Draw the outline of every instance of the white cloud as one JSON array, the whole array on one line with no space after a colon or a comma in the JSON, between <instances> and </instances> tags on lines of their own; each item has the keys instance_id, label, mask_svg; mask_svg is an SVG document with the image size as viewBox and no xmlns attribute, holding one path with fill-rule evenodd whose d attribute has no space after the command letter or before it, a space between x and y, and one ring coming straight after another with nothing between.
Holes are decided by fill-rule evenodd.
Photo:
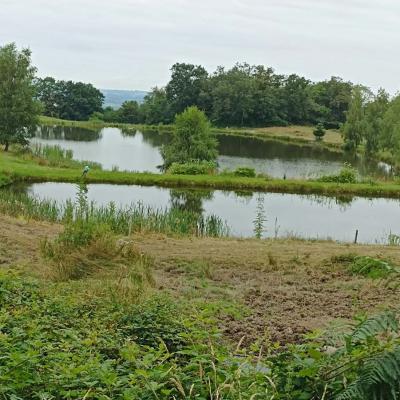
<instances>
[{"instance_id":1,"label":"white cloud","mask_svg":"<svg viewBox=\"0 0 400 400\"><path fill-rule=\"evenodd\" d=\"M400 37L398 22L400 15L400 3L393 0L263 0L132 0L0 0L0 39L2 43L14 41L19 45L32 47L34 60L41 75L50 75L60 78L92 82L99 87L145 89L166 83L169 76L169 68L176 60L201 64L212 70L218 65L232 66L236 61L270 65L283 74L295 72L316 80L335 75L376 88L383 85L392 92L398 91L397 66L400 56L396 50Z\"/></svg>"}]
</instances>

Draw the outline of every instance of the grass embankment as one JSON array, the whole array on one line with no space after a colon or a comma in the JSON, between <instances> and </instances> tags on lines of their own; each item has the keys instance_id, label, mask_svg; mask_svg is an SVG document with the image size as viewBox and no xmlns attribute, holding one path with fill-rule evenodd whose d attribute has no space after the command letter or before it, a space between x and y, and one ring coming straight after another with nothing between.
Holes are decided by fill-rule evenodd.
<instances>
[{"instance_id":1,"label":"grass embankment","mask_svg":"<svg viewBox=\"0 0 400 400\"><path fill-rule=\"evenodd\" d=\"M296 126L276 127L252 128L220 128L214 127L213 130L216 134L236 136L251 137L262 139L271 139L307 145L316 145L315 138L313 134L314 127L310 126ZM117 127L123 129L154 130L162 132L173 132L174 125L151 125L135 124L113 123L107 123L100 121L72 121L42 116L39 122L44 125L54 125L76 127L96 130L106 127ZM320 146L328 147L336 151L340 151L343 141L340 132L336 130L327 130L326 134L323 141L316 143Z\"/></svg>"},{"instance_id":2,"label":"grass embankment","mask_svg":"<svg viewBox=\"0 0 400 400\"><path fill-rule=\"evenodd\" d=\"M384 357L389 357L393 386L398 388L398 326L394 315L389 313L354 325L349 320L355 314L363 311L374 312L396 303L398 296L398 274L382 281L354 273L351 263L370 257L384 257L393 264L400 263L398 248L378 246L350 246L331 243L271 240L267 241L222 239L170 238L158 235L140 235L118 238L102 227L89 235L85 225L76 230L74 225L63 231L60 226L0 216L0 288L0 351L0 394L5 398L50 399L201 399L219 400L258 399L336 399L340 394L345 398L369 400L381 389L388 370ZM357 389L362 393L358 398L344 391ZM346 319L346 324L331 323L338 318ZM303 335L317 328L312 335Z\"/></svg>"},{"instance_id":3,"label":"grass embankment","mask_svg":"<svg viewBox=\"0 0 400 400\"><path fill-rule=\"evenodd\" d=\"M220 174L221 175L180 175L105 171L93 169L84 181L91 183L132 184L151 186L170 187L204 188L226 190L245 190L289 193L333 195L356 195L363 196L400 198L400 185L396 182L347 183L321 182L309 180L285 180L269 179L261 177L251 178ZM81 180L81 169L52 167L45 165L40 165L34 160L25 159L12 153L0 152L0 184L25 181L30 182L43 182L47 181L62 182L77 182Z\"/></svg>"}]
</instances>

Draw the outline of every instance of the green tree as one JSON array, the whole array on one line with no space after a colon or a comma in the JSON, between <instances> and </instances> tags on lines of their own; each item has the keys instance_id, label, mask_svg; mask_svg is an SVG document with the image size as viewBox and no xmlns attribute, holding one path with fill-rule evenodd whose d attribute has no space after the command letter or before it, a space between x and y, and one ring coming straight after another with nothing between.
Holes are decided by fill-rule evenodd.
<instances>
[{"instance_id":1,"label":"green tree","mask_svg":"<svg viewBox=\"0 0 400 400\"><path fill-rule=\"evenodd\" d=\"M135 101L125 101L121 106L119 110L118 111L118 118L119 122L126 123L130 123L135 124L139 123L140 119L139 110L139 104Z\"/></svg>"},{"instance_id":2,"label":"green tree","mask_svg":"<svg viewBox=\"0 0 400 400\"><path fill-rule=\"evenodd\" d=\"M400 153L400 94L391 101L386 112L383 117L382 124L382 130L380 140L381 145L383 149L389 150L394 153Z\"/></svg>"},{"instance_id":3,"label":"green tree","mask_svg":"<svg viewBox=\"0 0 400 400\"><path fill-rule=\"evenodd\" d=\"M207 71L200 65L197 66L192 64L180 63L175 63L171 69L171 78L166 87L166 95L174 114L183 112L187 107L195 105L200 106L199 100L204 89L204 84L208 77Z\"/></svg>"},{"instance_id":4,"label":"green tree","mask_svg":"<svg viewBox=\"0 0 400 400\"><path fill-rule=\"evenodd\" d=\"M326 133L326 131L323 124L322 123L318 123L316 127L313 132L314 136L315 136L316 140L322 140Z\"/></svg>"},{"instance_id":5,"label":"green tree","mask_svg":"<svg viewBox=\"0 0 400 400\"><path fill-rule=\"evenodd\" d=\"M254 80L251 76L250 66L246 64L238 64L230 70L226 71L221 66L212 79L212 120L218 125L226 126L230 125L237 126L251 125L255 122L253 117L254 113Z\"/></svg>"},{"instance_id":6,"label":"green tree","mask_svg":"<svg viewBox=\"0 0 400 400\"><path fill-rule=\"evenodd\" d=\"M311 94L311 82L308 80L295 74L291 74L285 79L283 88L282 89L283 101L285 113L285 118L289 123L296 124L302 124L310 122L314 107L313 100Z\"/></svg>"},{"instance_id":7,"label":"green tree","mask_svg":"<svg viewBox=\"0 0 400 400\"><path fill-rule=\"evenodd\" d=\"M218 143L210 128L210 124L204 112L200 111L196 106L188 107L183 113L177 115L175 119L175 129L171 143L163 147L162 154L164 161L164 169L166 169L174 162L184 163L194 161L215 161L218 154L217 147Z\"/></svg>"},{"instance_id":8,"label":"green tree","mask_svg":"<svg viewBox=\"0 0 400 400\"><path fill-rule=\"evenodd\" d=\"M49 116L72 120L88 120L91 115L95 112L101 112L104 98L103 94L91 84L86 84L82 82L62 81L56 81L50 77L42 79L38 79L36 83L37 91L37 97L43 105L44 110L44 114Z\"/></svg>"},{"instance_id":9,"label":"green tree","mask_svg":"<svg viewBox=\"0 0 400 400\"><path fill-rule=\"evenodd\" d=\"M347 82L338 77L331 77L331 79L313 84L312 91L313 99L316 105L315 114L315 118L323 121L328 128L338 128L346 119L346 115L352 96L353 85L351 82Z\"/></svg>"},{"instance_id":10,"label":"green tree","mask_svg":"<svg viewBox=\"0 0 400 400\"><path fill-rule=\"evenodd\" d=\"M361 143L364 137L365 129L366 125L365 114L365 90L360 87L354 87L353 93L348 112L347 111L346 121L342 128L342 133L344 138L346 149L350 151L355 152L357 148Z\"/></svg>"},{"instance_id":11,"label":"green tree","mask_svg":"<svg viewBox=\"0 0 400 400\"><path fill-rule=\"evenodd\" d=\"M36 70L31 64L31 53L29 49L23 49L19 51L14 43L3 46L0 49L0 143L5 146L5 151L8 151L10 143L28 144L28 138L33 136L38 121L38 117L40 109L39 103L34 99L35 93L34 79Z\"/></svg>"},{"instance_id":12,"label":"green tree","mask_svg":"<svg viewBox=\"0 0 400 400\"><path fill-rule=\"evenodd\" d=\"M365 135L365 149L367 155L372 155L376 153L379 149L382 143L381 139L383 134L383 123L385 114L388 109L389 105L389 95L384 89L380 89L377 94L372 101L367 104L365 110L365 115L366 123L364 137Z\"/></svg>"},{"instance_id":13,"label":"green tree","mask_svg":"<svg viewBox=\"0 0 400 400\"><path fill-rule=\"evenodd\" d=\"M154 124L163 123L167 124L173 122L173 114L171 110L171 106L167 98L165 89L155 87L144 99L144 101L140 108L141 121L147 124Z\"/></svg>"}]
</instances>

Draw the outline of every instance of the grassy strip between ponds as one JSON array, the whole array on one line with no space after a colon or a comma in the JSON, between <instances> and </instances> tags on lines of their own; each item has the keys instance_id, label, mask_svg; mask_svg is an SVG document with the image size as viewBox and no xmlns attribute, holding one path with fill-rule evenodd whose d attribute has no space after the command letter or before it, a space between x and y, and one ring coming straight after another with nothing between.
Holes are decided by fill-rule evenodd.
<instances>
[{"instance_id":1,"label":"grassy strip between ponds","mask_svg":"<svg viewBox=\"0 0 400 400\"><path fill-rule=\"evenodd\" d=\"M343 183L310 181L306 180L279 180L263 178L257 178L237 177L229 175L196 175L192 176L148 173L142 173L92 170L84 181L88 183L133 184L148 186L200 188L205 188L227 190L247 190L289 193L333 195L354 195L370 197L377 197L400 198L400 186L397 182ZM25 160L12 154L2 152L0 156L0 186L14 182L43 182L47 181L60 182L77 182L81 180L81 170L76 168L61 168L39 165L33 161Z\"/></svg>"}]
</instances>

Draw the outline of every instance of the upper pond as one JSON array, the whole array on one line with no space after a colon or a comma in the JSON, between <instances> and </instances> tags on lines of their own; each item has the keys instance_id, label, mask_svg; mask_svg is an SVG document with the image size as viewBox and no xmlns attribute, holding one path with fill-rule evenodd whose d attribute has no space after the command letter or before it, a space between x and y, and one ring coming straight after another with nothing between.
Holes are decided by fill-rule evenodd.
<instances>
[{"instance_id":1,"label":"upper pond","mask_svg":"<svg viewBox=\"0 0 400 400\"><path fill-rule=\"evenodd\" d=\"M222 135L218 136L220 154L218 161L221 170L226 169L232 170L239 166L253 167L259 173L264 173L277 178L304 178L336 173L342 166L344 161L351 161L354 166L358 168L361 175L381 175L385 173L384 167L379 165L364 165L360 162L345 159L341 154L330 151L320 146L304 146L273 140L267 140ZM170 135L166 133L160 133L156 131L133 131L125 132L117 128L104 128L98 131L94 131L80 128L62 127L43 127L38 130L33 142L52 145L59 145L63 148L72 150L75 159L94 161L100 163L104 169L111 169L118 166L118 170L159 172L158 166L163 163L160 153L161 146L169 141Z\"/></svg>"},{"instance_id":2,"label":"upper pond","mask_svg":"<svg viewBox=\"0 0 400 400\"><path fill-rule=\"evenodd\" d=\"M399 234L400 206L399 200L388 199L344 198L339 199L320 196L268 193L235 192L196 190L181 190L152 187L100 184L90 184L87 191L88 199L100 205L105 205L113 201L120 208L139 202L157 208L179 207L207 215L215 215L226 221L232 236L253 237L256 221L263 221L263 237L284 237L292 235L303 238L331 239L348 242L353 241L356 229L360 230L359 241L365 243L386 243L390 233ZM60 202L77 198L78 185L63 183L37 183L37 184L13 186L12 190L24 191L33 196Z\"/></svg>"}]
</instances>

